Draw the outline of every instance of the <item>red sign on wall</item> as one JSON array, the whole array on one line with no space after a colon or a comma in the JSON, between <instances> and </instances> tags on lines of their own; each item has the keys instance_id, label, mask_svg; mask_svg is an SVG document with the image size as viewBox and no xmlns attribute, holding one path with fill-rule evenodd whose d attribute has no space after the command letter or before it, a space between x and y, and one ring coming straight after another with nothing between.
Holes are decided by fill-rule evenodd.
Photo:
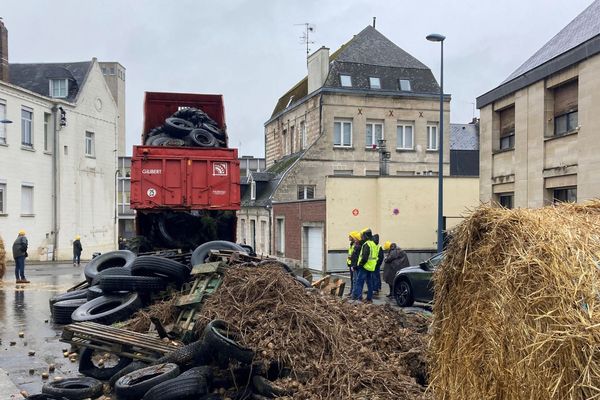
<instances>
[{"instance_id":1,"label":"red sign on wall","mask_svg":"<svg viewBox=\"0 0 600 400\"><path fill-rule=\"evenodd\" d=\"M352 210L353 217L354 216L358 216L359 214L359 210L355 208L355 209Z\"/></svg>"}]
</instances>

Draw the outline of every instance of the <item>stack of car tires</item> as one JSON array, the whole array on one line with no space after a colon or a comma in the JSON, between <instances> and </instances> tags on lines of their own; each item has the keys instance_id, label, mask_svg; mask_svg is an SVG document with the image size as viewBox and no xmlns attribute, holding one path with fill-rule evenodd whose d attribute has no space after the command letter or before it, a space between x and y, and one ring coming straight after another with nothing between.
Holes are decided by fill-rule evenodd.
<instances>
[{"instance_id":1,"label":"stack of car tires","mask_svg":"<svg viewBox=\"0 0 600 400\"><path fill-rule=\"evenodd\" d=\"M171 117L166 119L164 124L153 129L148 133L144 144L150 146L176 146L199 147L226 147L226 134L219 128L217 123L201 110L194 108L184 108L174 113Z\"/></svg>"}]
</instances>

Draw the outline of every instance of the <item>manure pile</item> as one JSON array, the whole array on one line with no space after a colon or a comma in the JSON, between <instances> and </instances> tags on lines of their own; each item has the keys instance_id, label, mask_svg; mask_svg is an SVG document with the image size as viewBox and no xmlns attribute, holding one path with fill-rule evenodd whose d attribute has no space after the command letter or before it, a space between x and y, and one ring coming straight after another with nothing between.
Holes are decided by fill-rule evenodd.
<instances>
[{"instance_id":1,"label":"manure pile","mask_svg":"<svg viewBox=\"0 0 600 400\"><path fill-rule=\"evenodd\" d=\"M294 394L283 398L303 399L362 399L379 400L427 399L431 397L424 391L427 380L427 365L426 354L428 321L424 317L405 314L388 306L353 305L334 297L306 290L277 265L255 267L241 265L228 269L221 287L203 306L196 328L200 332L208 322L216 318L227 321L241 332L241 343L256 350L256 361L267 366L274 360L281 366L291 369L291 376L277 381L279 386L293 389Z\"/></svg>"},{"instance_id":2,"label":"manure pile","mask_svg":"<svg viewBox=\"0 0 600 400\"><path fill-rule=\"evenodd\" d=\"M431 385L436 399L453 400L579 400L600 398L600 268L600 200L580 205L567 204L536 209L521 209L509 210L484 206L478 209L458 227L434 279L436 292L431 349Z\"/></svg>"}]
</instances>

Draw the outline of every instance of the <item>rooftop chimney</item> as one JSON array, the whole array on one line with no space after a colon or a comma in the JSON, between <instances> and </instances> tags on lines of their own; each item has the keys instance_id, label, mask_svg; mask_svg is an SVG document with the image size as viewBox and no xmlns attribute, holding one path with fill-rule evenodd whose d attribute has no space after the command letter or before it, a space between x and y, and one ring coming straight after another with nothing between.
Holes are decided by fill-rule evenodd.
<instances>
[{"instance_id":1,"label":"rooftop chimney","mask_svg":"<svg viewBox=\"0 0 600 400\"><path fill-rule=\"evenodd\" d=\"M308 94L309 94L322 87L328 75L329 69L329 49L323 46L308 57Z\"/></svg>"},{"instance_id":2,"label":"rooftop chimney","mask_svg":"<svg viewBox=\"0 0 600 400\"><path fill-rule=\"evenodd\" d=\"M1 18L0 19L0 80L7 82L9 81L9 75L8 52L8 31L5 26Z\"/></svg>"}]
</instances>

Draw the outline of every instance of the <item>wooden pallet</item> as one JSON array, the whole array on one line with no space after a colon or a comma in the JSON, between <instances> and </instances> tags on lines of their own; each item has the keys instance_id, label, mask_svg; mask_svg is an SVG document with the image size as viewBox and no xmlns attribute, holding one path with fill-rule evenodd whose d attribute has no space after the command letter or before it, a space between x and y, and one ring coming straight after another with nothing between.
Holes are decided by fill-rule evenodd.
<instances>
[{"instance_id":1,"label":"wooden pallet","mask_svg":"<svg viewBox=\"0 0 600 400\"><path fill-rule=\"evenodd\" d=\"M81 322L68 325L64 327L60 341L71 344L77 347L85 347L100 350L121 356L148 362L152 362L173 351L179 347L169 342L164 341L159 338L152 335L144 334L91 322Z\"/></svg>"}]
</instances>

